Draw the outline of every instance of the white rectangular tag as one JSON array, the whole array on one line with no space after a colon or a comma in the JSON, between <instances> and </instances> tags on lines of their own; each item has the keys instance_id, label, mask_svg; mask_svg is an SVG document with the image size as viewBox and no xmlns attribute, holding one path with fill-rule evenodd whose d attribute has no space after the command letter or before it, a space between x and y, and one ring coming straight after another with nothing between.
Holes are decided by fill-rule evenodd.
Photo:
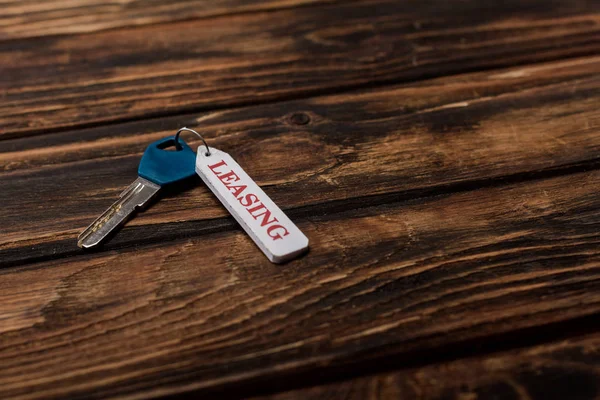
<instances>
[{"instance_id":1,"label":"white rectangular tag","mask_svg":"<svg viewBox=\"0 0 600 400\"><path fill-rule=\"evenodd\" d=\"M206 150L203 146L197 150L196 167L196 172L254 241L272 263L280 263L288 260L304 252L308 247L308 239L292 222L283 212L246 173L229 154L210 147L210 155L206 155Z\"/></svg>"}]
</instances>

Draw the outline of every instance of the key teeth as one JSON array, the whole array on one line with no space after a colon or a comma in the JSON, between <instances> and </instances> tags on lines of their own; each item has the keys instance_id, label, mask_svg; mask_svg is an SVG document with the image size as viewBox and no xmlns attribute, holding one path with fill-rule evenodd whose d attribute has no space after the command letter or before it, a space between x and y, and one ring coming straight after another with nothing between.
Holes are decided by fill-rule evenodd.
<instances>
[{"instance_id":1,"label":"key teeth","mask_svg":"<svg viewBox=\"0 0 600 400\"><path fill-rule=\"evenodd\" d=\"M77 244L79 248L86 249L90 249L101 245L115 230L120 228L134 213L145 208L156 194L160 188L160 186L143 178L139 177L121 194L119 199L114 203L96 219L93 223L80 233L77 239Z\"/></svg>"}]
</instances>

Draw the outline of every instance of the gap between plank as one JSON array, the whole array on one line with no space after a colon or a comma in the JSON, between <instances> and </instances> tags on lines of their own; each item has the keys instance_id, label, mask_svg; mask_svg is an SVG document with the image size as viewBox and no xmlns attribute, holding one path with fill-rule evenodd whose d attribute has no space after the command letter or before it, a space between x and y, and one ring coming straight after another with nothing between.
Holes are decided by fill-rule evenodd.
<instances>
[{"instance_id":1,"label":"gap between plank","mask_svg":"<svg viewBox=\"0 0 600 400\"><path fill-rule=\"evenodd\" d=\"M241 392L245 397L271 395L282 392L337 382L384 373L397 372L477 357L491 356L495 354L542 345L558 341L582 337L600 331L600 314L593 313L584 316L552 323L518 329L498 334L493 334L456 342L451 345L437 345L426 349L410 350L406 352L396 351L395 354L373 355L368 361L354 362L350 361L342 366L323 366L302 370L297 373L268 374L242 382L226 382L208 389L192 390L178 394L166 396L165 399L178 399L197 392L205 396L217 395L221 398L237 398ZM378 350L385 354L386 347ZM353 354L344 356L350 358Z\"/></svg>"},{"instance_id":2,"label":"gap between plank","mask_svg":"<svg viewBox=\"0 0 600 400\"><path fill-rule=\"evenodd\" d=\"M219 104L212 106L195 106L183 107L165 112L150 112L137 116L125 117L104 121L94 121L60 126L52 128L34 129L24 132L3 133L0 137L0 141L11 140L38 136L42 134L62 133L74 130L87 129L110 126L153 119L182 116L186 114L214 112L219 111L232 111L244 108L265 105L272 105L290 101L305 100L309 98L346 94L368 90L379 89L389 86L412 83L425 82L429 80L481 72L491 72L512 67L533 66L551 62L598 56L600 53L594 52L582 52L559 58L551 57L541 58L534 63L499 64L499 65L461 69L457 68L451 69L449 73L443 74L438 74L434 71L424 70L420 72L416 71L403 78L399 78L375 80L365 83L326 88L303 90L284 96L261 100L243 101Z\"/></svg>"},{"instance_id":3,"label":"gap between plank","mask_svg":"<svg viewBox=\"0 0 600 400\"><path fill-rule=\"evenodd\" d=\"M600 169L600 157L585 162L534 171L523 172L504 176L481 179L411 190L388 193L381 195L371 195L293 208L283 210L294 221L299 222L310 216L321 215L333 216L351 210L358 210L381 206L409 204L426 200L432 198L483 189L542 180ZM136 238L135 242L124 241L117 244L108 244L100 249L83 253L80 249L75 249L70 245L75 241L75 237L35 246L35 251L40 254L23 259L0 262L0 269L18 267L36 263L101 253L108 251L136 248L187 238L191 238L241 229L232 217L224 217L211 220L178 222L158 224L154 226L175 226L179 228L177 234L160 234L142 239ZM7 250L0 253L4 257L18 254L25 251L31 254L32 250L25 245ZM121 229L121 238L127 237L127 230L147 230L145 225ZM56 244L63 244L63 248L71 248L71 250L56 251Z\"/></svg>"}]
</instances>

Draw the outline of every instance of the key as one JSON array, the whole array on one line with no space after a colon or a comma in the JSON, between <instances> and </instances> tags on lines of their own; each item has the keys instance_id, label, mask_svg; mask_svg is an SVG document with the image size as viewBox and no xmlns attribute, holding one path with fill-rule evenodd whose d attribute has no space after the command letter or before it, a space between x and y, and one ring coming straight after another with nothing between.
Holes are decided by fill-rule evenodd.
<instances>
[{"instance_id":1,"label":"key","mask_svg":"<svg viewBox=\"0 0 600 400\"><path fill-rule=\"evenodd\" d=\"M134 215L136 211L145 209L163 186L173 184L196 175L195 168L196 154L183 140L175 141L175 137L171 136L152 143L145 151L140 162L138 170L138 178L126 189L122 192L119 199L78 236L78 247L86 249L95 247L106 241L108 237ZM174 147L176 151L165 150L169 147Z\"/></svg>"}]
</instances>

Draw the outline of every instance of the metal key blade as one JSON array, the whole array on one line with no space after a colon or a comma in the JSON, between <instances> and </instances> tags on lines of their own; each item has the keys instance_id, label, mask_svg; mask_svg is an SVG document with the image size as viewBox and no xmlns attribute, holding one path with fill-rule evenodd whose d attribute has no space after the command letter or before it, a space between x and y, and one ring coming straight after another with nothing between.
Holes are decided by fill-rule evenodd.
<instances>
[{"instance_id":1,"label":"metal key blade","mask_svg":"<svg viewBox=\"0 0 600 400\"><path fill-rule=\"evenodd\" d=\"M134 213L138 209L142 208L158 193L160 186L143 178L139 177L121 194L119 199L78 236L78 246L81 248L91 248L99 245L116 229L123 225Z\"/></svg>"}]
</instances>

